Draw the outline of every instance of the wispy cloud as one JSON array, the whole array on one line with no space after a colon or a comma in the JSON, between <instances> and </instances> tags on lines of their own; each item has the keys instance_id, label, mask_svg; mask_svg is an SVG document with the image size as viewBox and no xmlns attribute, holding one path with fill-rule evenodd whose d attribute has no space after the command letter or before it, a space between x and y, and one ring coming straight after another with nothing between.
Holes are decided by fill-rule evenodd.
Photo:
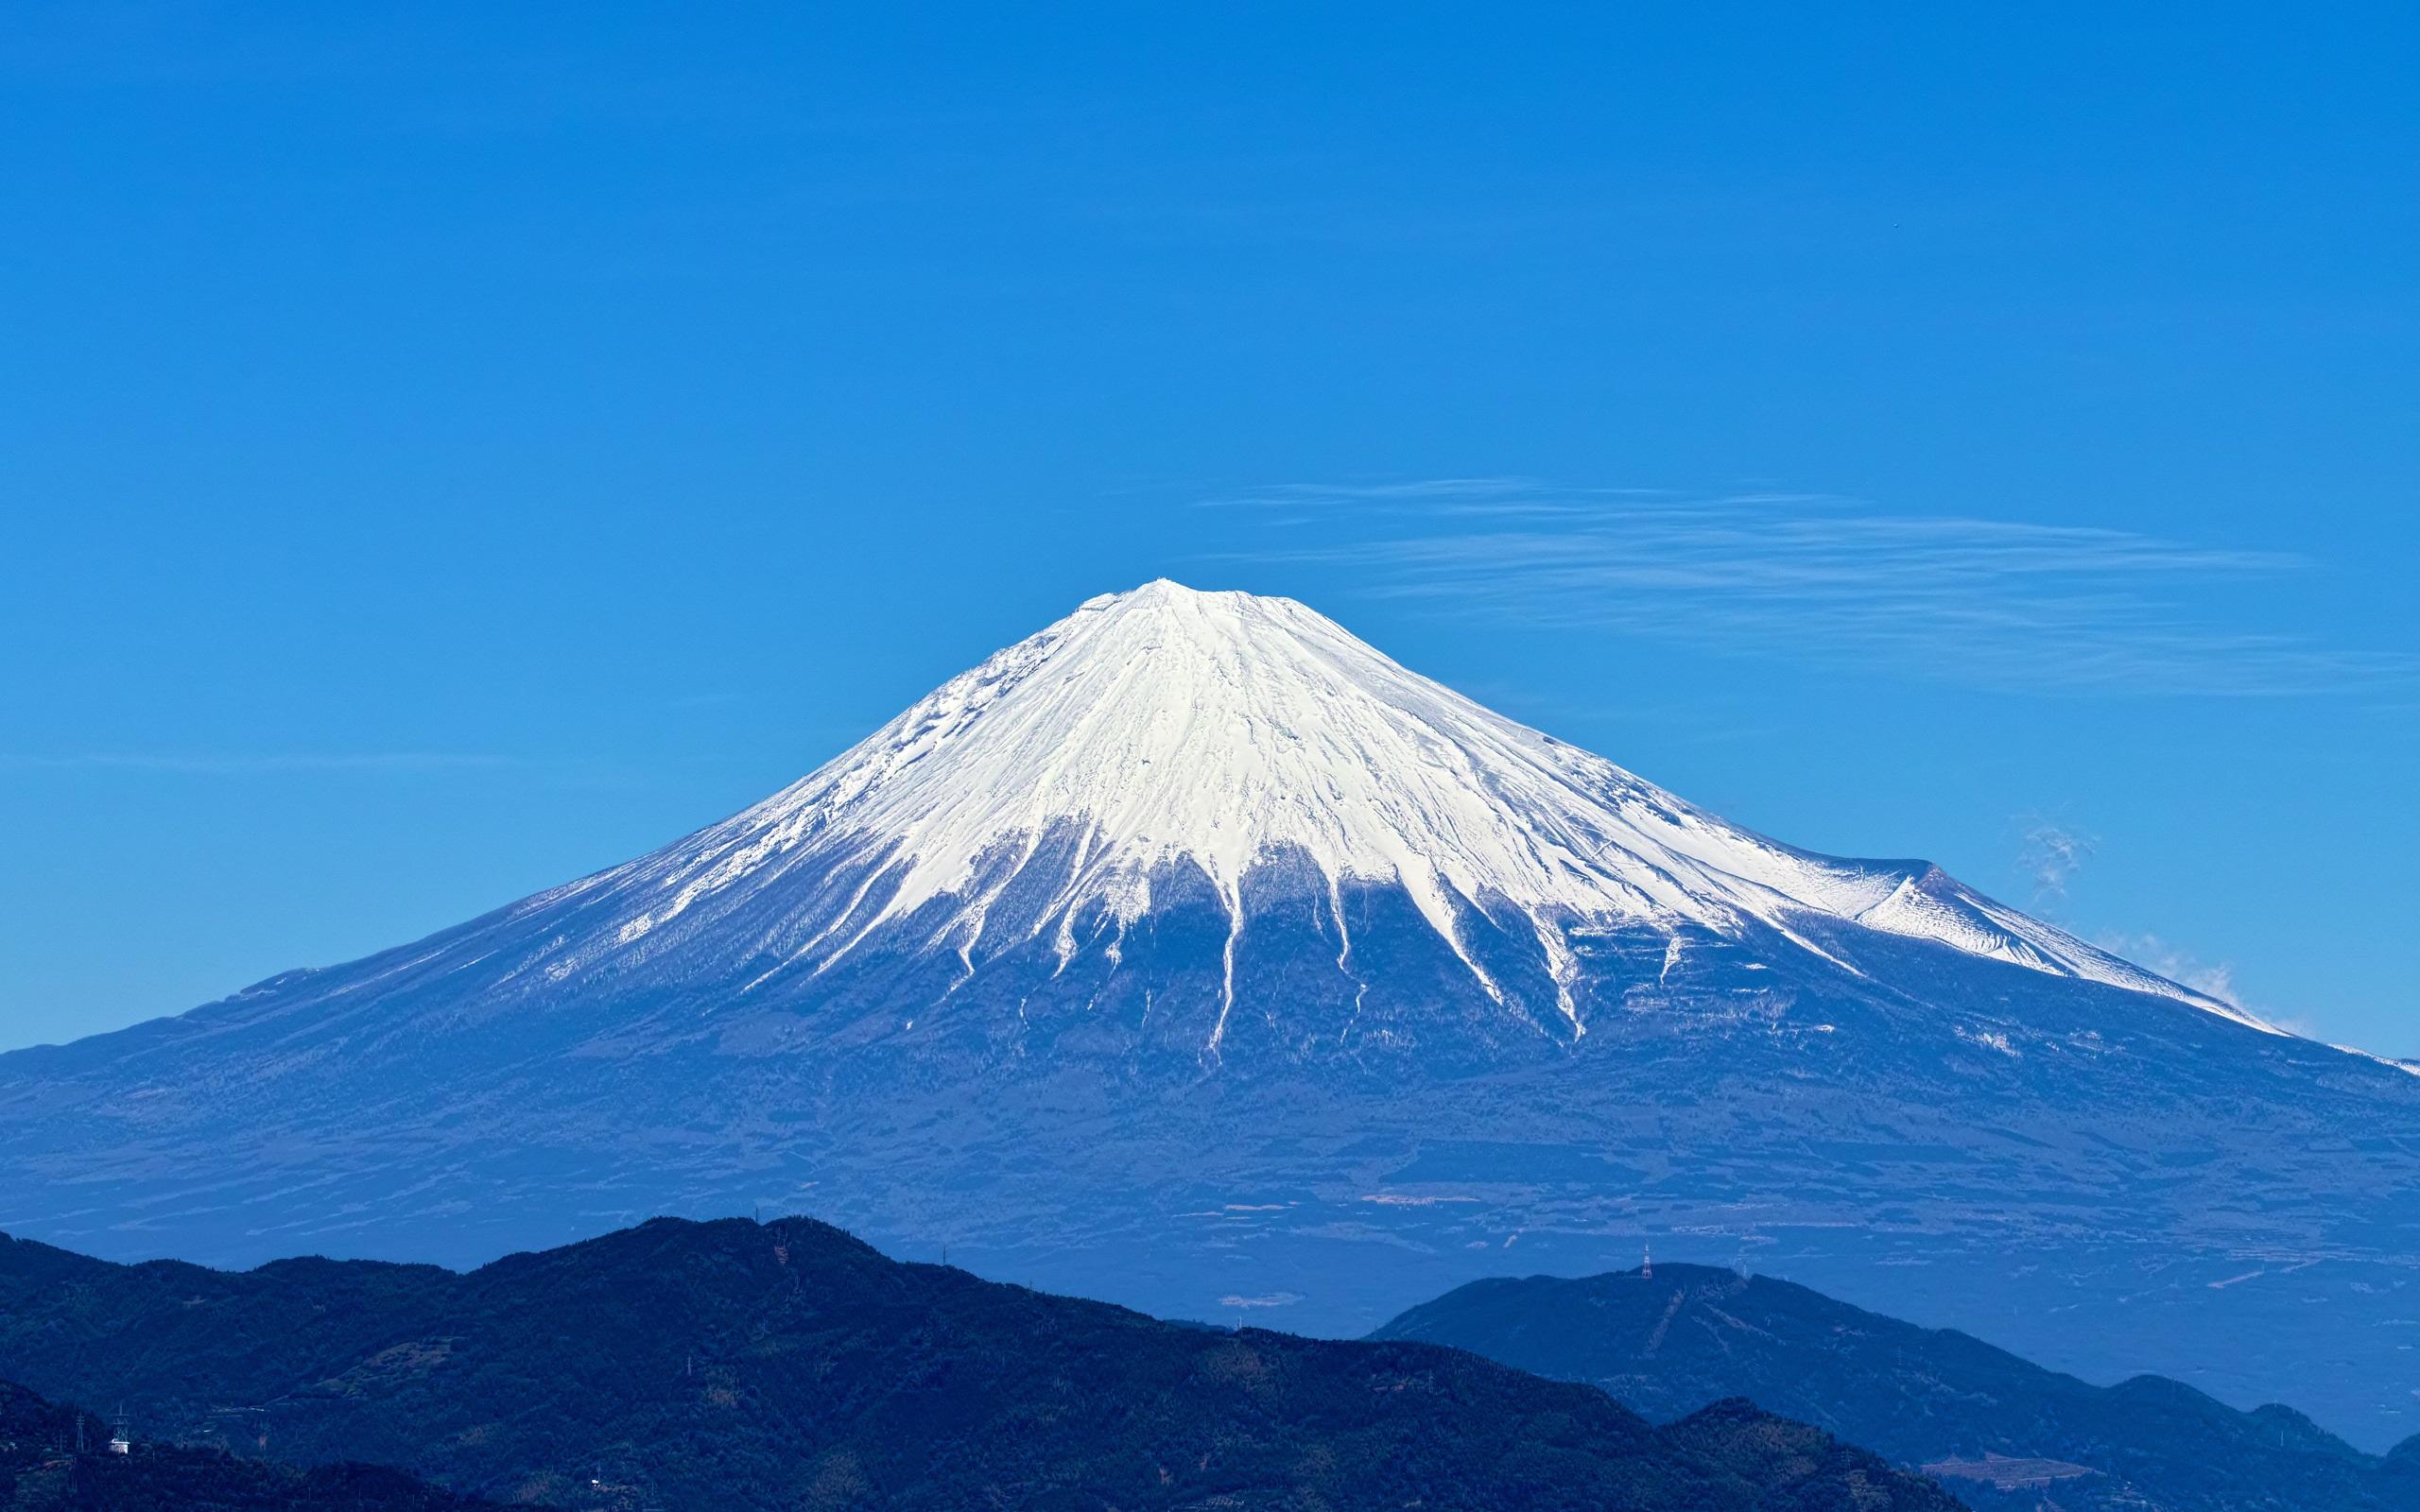
<instances>
[{"instance_id":1,"label":"wispy cloud","mask_svg":"<svg viewBox=\"0 0 2420 1512\"><path fill-rule=\"evenodd\" d=\"M2053 821L2035 819L2027 822L2016 863L2018 870L2032 884L2034 906L2066 901L2068 884L2098 849L2098 838Z\"/></svg>"},{"instance_id":2,"label":"wispy cloud","mask_svg":"<svg viewBox=\"0 0 2420 1512\"><path fill-rule=\"evenodd\" d=\"M2157 935L2146 934L2104 934L2096 944L2208 997L2248 1012L2254 1011L2238 993L2231 963L2206 961ZM2298 1034L2308 1032L2299 1022L2273 1019L2273 1022Z\"/></svg>"},{"instance_id":3,"label":"wispy cloud","mask_svg":"<svg viewBox=\"0 0 2420 1512\"><path fill-rule=\"evenodd\" d=\"M2298 633L2233 627L2194 610L2194 597L2216 587L2305 572L2310 564L2290 553L2209 547L2124 530L1945 515L1890 513L1851 499L1785 491L1690 497L1651 490L1563 488L1512 477L1276 487L1202 502L1205 508L1237 511L1240 544L1221 557L1349 569L1370 593L1430 599L1452 610L1544 625L1584 627L1851 664L1993 688L2249 696L2370 689L2420 682L2420 657L2333 646Z\"/></svg>"},{"instance_id":4,"label":"wispy cloud","mask_svg":"<svg viewBox=\"0 0 2420 1512\"><path fill-rule=\"evenodd\" d=\"M1276 1292L1253 1296L1231 1295L1219 1298L1220 1307L1236 1310L1276 1308L1292 1305L1304 1299L1300 1295L1289 1292Z\"/></svg>"},{"instance_id":5,"label":"wispy cloud","mask_svg":"<svg viewBox=\"0 0 2420 1512\"><path fill-rule=\"evenodd\" d=\"M200 753L89 752L43 755L0 752L0 770L115 771L180 775L239 777L307 773L418 774L524 765L517 758L491 754L428 751L317 753Z\"/></svg>"}]
</instances>

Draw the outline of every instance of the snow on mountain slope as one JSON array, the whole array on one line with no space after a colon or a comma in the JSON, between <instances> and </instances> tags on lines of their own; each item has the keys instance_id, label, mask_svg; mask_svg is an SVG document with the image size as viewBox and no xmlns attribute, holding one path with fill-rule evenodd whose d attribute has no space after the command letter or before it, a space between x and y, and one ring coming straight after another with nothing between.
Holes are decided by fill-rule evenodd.
<instances>
[{"instance_id":1,"label":"snow on mountain slope","mask_svg":"<svg viewBox=\"0 0 2420 1512\"><path fill-rule=\"evenodd\" d=\"M1585 1033L1569 991L1574 926L1615 920L1736 934L1751 919L1842 966L1797 926L1813 918L1842 921L2048 972L2159 994L2252 1022L2246 1016L1979 896L1923 864L1839 861L1781 845L1723 822L1604 760L1507 719L1397 664L1297 601L1236 593L1201 593L1164 580L1085 602L1075 613L943 685L856 747L774 798L670 848L575 887L608 887L627 901L614 943L638 941L705 900L774 883L803 858L874 852L852 902L784 954L784 968L824 969L879 928L944 895L962 899L932 938L966 957L987 936L989 908L1048 835L1065 828L1078 835L1076 861L1047 905L1019 922L1029 937L1049 930L1063 963L1093 904L1111 922L1113 954L1126 926L1150 912L1154 870L1176 859L1199 865L1229 912L1227 1005L1247 871L1282 851L1307 857L1331 894L1354 881L1399 885L1492 997L1499 988L1461 938L1460 914L1509 907L1524 919L1547 961L1573 1034Z\"/></svg>"},{"instance_id":2,"label":"snow on mountain slope","mask_svg":"<svg viewBox=\"0 0 2420 1512\"><path fill-rule=\"evenodd\" d=\"M1593 1267L1651 1237L1716 1262L1752 1251L1810 1281L2013 1342L2065 1368L2115 1377L2146 1367L2277 1395L2395 1430L2411 1396L2403 1332L2420 1214L2420 1080L2293 1036L2250 1032L2216 1005L1973 892L1924 862L1832 860L1762 838L1405 670L1296 603L1157 584L1098 600L942 687L850 751L766 802L631 862L355 962L285 972L213 1005L71 1044L0 1054L0 1227L110 1255L247 1264L303 1251L475 1263L659 1213L804 1208L924 1255L944 1240L1000 1275L1186 1316L1222 1314L1231 1297L1284 1297L1288 1327L1357 1332L1444 1287L1505 1266Z\"/></svg>"}]
</instances>

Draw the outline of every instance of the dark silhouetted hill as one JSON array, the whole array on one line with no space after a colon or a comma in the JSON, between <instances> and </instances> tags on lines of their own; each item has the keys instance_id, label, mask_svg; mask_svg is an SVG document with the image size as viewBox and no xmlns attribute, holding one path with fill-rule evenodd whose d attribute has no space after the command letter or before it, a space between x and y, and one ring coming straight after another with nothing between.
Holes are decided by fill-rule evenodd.
<instances>
[{"instance_id":1,"label":"dark silhouetted hill","mask_svg":"<svg viewBox=\"0 0 2420 1512\"><path fill-rule=\"evenodd\" d=\"M1212 1332L886 1258L838 1230L809 1221L657 1222L562 1249L514 1256L463 1276L432 1267L301 1260L232 1274L167 1262L122 1267L24 1241L0 1242L0 1371L59 1395L127 1402L163 1431L197 1440L237 1428L299 1464L349 1458L395 1465L462 1491L579 1507L1395 1508L1858 1509L1929 1512L1957 1504L1936 1486L1809 1429L1732 1402L1660 1429L1599 1394L1426 1344L1315 1341L1256 1331Z\"/></svg>"},{"instance_id":2,"label":"dark silhouetted hill","mask_svg":"<svg viewBox=\"0 0 2420 1512\"><path fill-rule=\"evenodd\" d=\"M1505 1279L1474 1282L1399 1316L1374 1337L1448 1344L1537 1374L1594 1384L1652 1419L1682 1417L1724 1398L1749 1397L1766 1410L1819 1425L1904 1466L1927 1468L1979 1509L2160 1509L2164 1512L2384 1512L2420 1508L2420 1439L2382 1458L2361 1453L2286 1406L2238 1411L2185 1384L2146 1375L2105 1388L2043 1368L1958 1332L1927 1330L1860 1310L1788 1282L1686 1264L1578 1279Z\"/></svg>"},{"instance_id":3,"label":"dark silhouetted hill","mask_svg":"<svg viewBox=\"0 0 2420 1512\"><path fill-rule=\"evenodd\" d=\"M137 1439L126 1456L106 1450L112 1431L90 1414L58 1405L12 1383L0 1382L0 1507L12 1512L495 1512L494 1504L444 1492L394 1469L342 1463L305 1469L231 1455L221 1451Z\"/></svg>"}]
</instances>

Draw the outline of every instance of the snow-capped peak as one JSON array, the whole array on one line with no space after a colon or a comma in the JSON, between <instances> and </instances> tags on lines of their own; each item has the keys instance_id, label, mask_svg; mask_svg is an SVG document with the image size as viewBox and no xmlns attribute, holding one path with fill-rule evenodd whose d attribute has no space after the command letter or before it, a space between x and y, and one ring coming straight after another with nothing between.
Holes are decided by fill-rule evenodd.
<instances>
[{"instance_id":1,"label":"snow-capped peak","mask_svg":"<svg viewBox=\"0 0 2420 1512\"><path fill-rule=\"evenodd\" d=\"M1492 994L1497 988L1465 948L1457 919L1471 908L1526 916L1559 983L1568 976L1573 926L1614 919L1734 932L1754 919L1823 954L1795 926L1818 915L2026 966L2216 1005L1968 891L1923 866L1838 861L1797 850L1722 822L1607 762L1495 713L1391 660L1293 599L1193 590L1164 579L1084 602L1073 614L951 680L825 766L764 803L639 864L655 896L622 930L630 939L804 851L884 851L888 895L877 908L853 909L799 953L826 964L880 926L945 896L959 902L938 936L964 954L983 934L989 902L977 882L988 860L1060 833L1080 835L1079 862L1037 928L1059 927L1089 904L1128 922L1149 910L1154 868L1184 859L1201 868L1241 929L1243 877L1259 861L1285 853L1308 860L1334 892L1347 883L1398 883Z\"/></svg>"}]
</instances>

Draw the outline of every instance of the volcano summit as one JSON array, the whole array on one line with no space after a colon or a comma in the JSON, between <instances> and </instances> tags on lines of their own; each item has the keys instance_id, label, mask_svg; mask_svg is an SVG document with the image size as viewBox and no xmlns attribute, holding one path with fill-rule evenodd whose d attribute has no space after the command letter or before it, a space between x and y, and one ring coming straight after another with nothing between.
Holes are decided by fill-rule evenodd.
<instances>
[{"instance_id":1,"label":"volcano summit","mask_svg":"<svg viewBox=\"0 0 2420 1512\"><path fill-rule=\"evenodd\" d=\"M1336 948L1333 991L1373 986L1355 967L1349 891L1391 893L1379 910L1409 903L1486 998L1524 1029L1564 1040L1586 1033L1587 940L1609 930L1645 929L1672 943L1693 930L1736 938L1751 929L1847 967L1791 925L1855 924L2034 969L2171 996L2221 1014L2233 1011L1977 896L1925 865L1834 861L1775 844L1721 822L1604 761L1507 720L1399 666L1294 600L1193 592L1164 580L1085 603L1074 615L943 686L842 757L772 799L667 850L583 885L615 911L581 960L612 958L669 924L683 946L745 915L768 967L742 992L790 975L821 976L863 944L954 951L964 973L1046 937L1057 975L1087 951L1116 966L1129 932L1164 900L1207 889L1227 915L1218 1011L1200 1048L1219 1053L1236 1003L1233 971L1248 921L1280 897L1308 890L1312 928ZM1290 1015L1289 1033L1306 1043L1349 1039L1350 1023ZM1505 958L1502 981L1480 955Z\"/></svg>"},{"instance_id":2,"label":"volcano summit","mask_svg":"<svg viewBox=\"0 0 2420 1512\"><path fill-rule=\"evenodd\" d=\"M1977 893L1923 862L1836 860L1760 837L1404 669L1299 603L1158 583L1099 599L953 680L790 789L661 850L360 963L285 973L218 1004L109 1036L0 1057L0 1227L103 1254L242 1263L303 1249L467 1263L666 1212L806 1210L909 1254L939 1245L987 1273L1186 1315L1261 1306L1279 1327L1353 1331L1477 1274L1631 1263L1640 1243L1764 1268L1927 1323L1959 1325L2087 1374L2158 1368L2232 1399L2283 1397L2374 1444L2405 1435L2420 1217L2420 1080L2391 1065L2294 1038Z\"/></svg>"}]
</instances>

